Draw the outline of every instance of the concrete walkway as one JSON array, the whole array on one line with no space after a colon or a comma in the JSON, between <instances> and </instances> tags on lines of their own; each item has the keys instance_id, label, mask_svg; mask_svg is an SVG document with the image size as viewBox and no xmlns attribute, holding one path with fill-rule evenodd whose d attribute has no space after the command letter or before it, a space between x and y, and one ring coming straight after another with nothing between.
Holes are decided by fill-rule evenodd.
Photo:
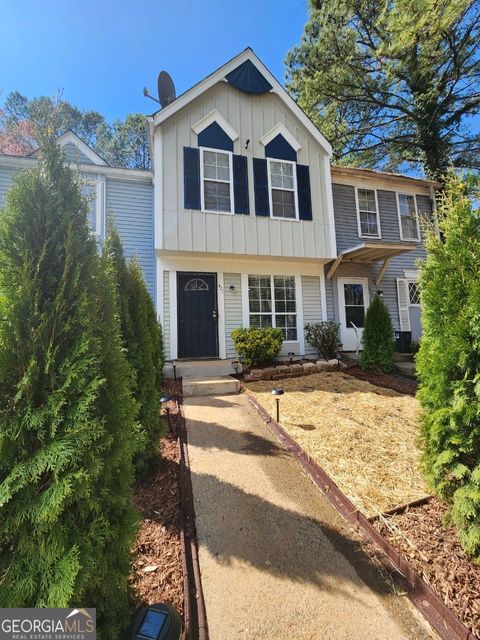
<instances>
[{"instance_id":1,"label":"concrete walkway","mask_svg":"<svg viewBox=\"0 0 480 640\"><path fill-rule=\"evenodd\" d=\"M422 640L431 637L406 598L392 594L353 537L352 532L321 493L310 481L290 455L281 448L244 396L230 396L187 398L185 402L201 570L211 640L336 640L357 638L361 640L389 639Z\"/></svg>"}]
</instances>

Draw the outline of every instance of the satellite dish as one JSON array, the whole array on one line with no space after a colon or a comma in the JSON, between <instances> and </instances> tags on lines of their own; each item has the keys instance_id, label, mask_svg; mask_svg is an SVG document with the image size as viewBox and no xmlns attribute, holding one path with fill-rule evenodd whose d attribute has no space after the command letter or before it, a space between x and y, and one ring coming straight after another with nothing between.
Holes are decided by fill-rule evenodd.
<instances>
[{"instance_id":1,"label":"satellite dish","mask_svg":"<svg viewBox=\"0 0 480 640\"><path fill-rule=\"evenodd\" d=\"M165 71L160 71L158 78L158 94L160 103L163 108L172 102L176 97L175 87L172 79L170 75Z\"/></svg>"}]
</instances>

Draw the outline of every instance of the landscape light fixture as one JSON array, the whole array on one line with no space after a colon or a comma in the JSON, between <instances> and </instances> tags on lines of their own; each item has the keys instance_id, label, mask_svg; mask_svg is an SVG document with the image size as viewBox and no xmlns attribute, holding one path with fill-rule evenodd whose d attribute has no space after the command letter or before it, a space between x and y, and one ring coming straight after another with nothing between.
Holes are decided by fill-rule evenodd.
<instances>
[{"instance_id":1,"label":"landscape light fixture","mask_svg":"<svg viewBox=\"0 0 480 640\"><path fill-rule=\"evenodd\" d=\"M383 298L384 294L383 290L379 290L378 289L377 294L380 298Z\"/></svg>"},{"instance_id":2,"label":"landscape light fixture","mask_svg":"<svg viewBox=\"0 0 480 640\"><path fill-rule=\"evenodd\" d=\"M284 395L284 391L283 388L279 387L275 387L271 392L271 394L275 397L276 403L276 419L278 423L280 420L280 396Z\"/></svg>"},{"instance_id":3,"label":"landscape light fixture","mask_svg":"<svg viewBox=\"0 0 480 640\"><path fill-rule=\"evenodd\" d=\"M182 620L177 610L169 604L164 603L160 603L144 607L139 611L129 629L128 640L179 640L182 633Z\"/></svg>"},{"instance_id":4,"label":"landscape light fixture","mask_svg":"<svg viewBox=\"0 0 480 640\"><path fill-rule=\"evenodd\" d=\"M293 352L288 352L288 354L290 361L290 365L294 364L293 363L293 358L295 355L295 353Z\"/></svg>"},{"instance_id":5,"label":"landscape light fixture","mask_svg":"<svg viewBox=\"0 0 480 640\"><path fill-rule=\"evenodd\" d=\"M176 368L176 361L177 360L173 359L169 361L169 362L173 368L174 378L175 381L177 381Z\"/></svg>"},{"instance_id":6,"label":"landscape light fixture","mask_svg":"<svg viewBox=\"0 0 480 640\"><path fill-rule=\"evenodd\" d=\"M234 369L236 374L238 375L238 369L239 361L237 360L235 360L231 362L231 365Z\"/></svg>"},{"instance_id":7,"label":"landscape light fixture","mask_svg":"<svg viewBox=\"0 0 480 640\"><path fill-rule=\"evenodd\" d=\"M160 402L163 407L165 404L165 409L169 431L172 432L170 414L170 409L168 405L168 403L174 399L173 396L169 395L165 395L161 397L160 398Z\"/></svg>"}]
</instances>

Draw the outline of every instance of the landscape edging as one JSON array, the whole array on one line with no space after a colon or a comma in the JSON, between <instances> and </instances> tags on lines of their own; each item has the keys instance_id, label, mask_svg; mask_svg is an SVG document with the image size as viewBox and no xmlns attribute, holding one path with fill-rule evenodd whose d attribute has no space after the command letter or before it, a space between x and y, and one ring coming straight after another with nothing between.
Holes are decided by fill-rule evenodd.
<instances>
[{"instance_id":1,"label":"landscape edging","mask_svg":"<svg viewBox=\"0 0 480 640\"><path fill-rule=\"evenodd\" d=\"M199 561L192 487L190 465L188 453L188 442L183 403L180 399L178 404L180 417L177 439L179 453L180 471L180 492L182 519L181 544L182 563L184 571L184 604L185 636L187 640L209 640L208 628L205 603L201 580L201 573Z\"/></svg>"},{"instance_id":2,"label":"landscape edging","mask_svg":"<svg viewBox=\"0 0 480 640\"><path fill-rule=\"evenodd\" d=\"M263 407L256 399L247 392L245 396L256 410L269 429L273 432L280 442L298 461L311 480L317 485L341 515L349 522L360 527L365 536L383 551L380 561L390 570L391 566L403 576L408 586L407 593L408 597L443 640L477 640L473 634L456 615L453 611L449 609L400 552L392 546L388 540L375 528L369 518L359 511L330 477Z\"/></svg>"}]
</instances>

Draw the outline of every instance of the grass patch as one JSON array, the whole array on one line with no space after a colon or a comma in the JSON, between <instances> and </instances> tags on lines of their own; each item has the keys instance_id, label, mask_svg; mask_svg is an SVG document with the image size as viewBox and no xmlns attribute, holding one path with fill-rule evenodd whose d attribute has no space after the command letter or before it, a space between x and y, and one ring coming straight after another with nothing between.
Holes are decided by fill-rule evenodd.
<instances>
[{"instance_id":1,"label":"grass patch","mask_svg":"<svg viewBox=\"0 0 480 640\"><path fill-rule=\"evenodd\" d=\"M286 392L281 401L281 424L288 432L331 477L359 509L370 516L424 496L428 493L419 464L419 453L416 445L420 407L415 398L359 380L345 374L333 372L313 374L307 377L287 379L277 382L262 381L246 384L247 390L275 417L275 401L271 394L272 387L280 383Z\"/></svg>"}]
</instances>

